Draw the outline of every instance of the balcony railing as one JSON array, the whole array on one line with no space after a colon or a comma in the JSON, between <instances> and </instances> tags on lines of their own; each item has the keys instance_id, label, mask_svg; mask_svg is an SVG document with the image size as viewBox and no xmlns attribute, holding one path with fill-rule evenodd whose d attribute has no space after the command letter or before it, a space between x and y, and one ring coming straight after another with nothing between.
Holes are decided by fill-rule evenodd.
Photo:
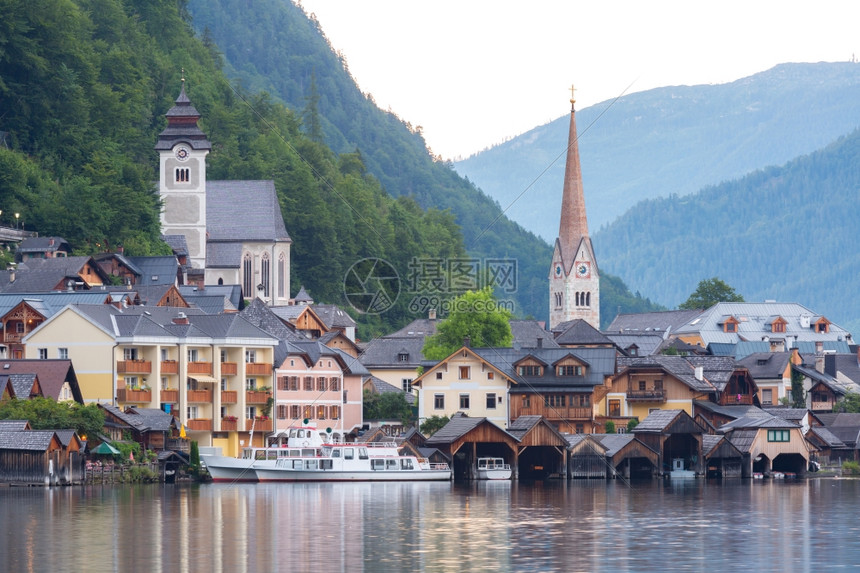
<instances>
[{"instance_id":1,"label":"balcony railing","mask_svg":"<svg viewBox=\"0 0 860 573\"><path fill-rule=\"evenodd\" d=\"M161 391L161 402L164 403L174 403L174 404L179 402L179 390L174 390L166 389Z\"/></svg>"},{"instance_id":2,"label":"balcony railing","mask_svg":"<svg viewBox=\"0 0 860 573\"><path fill-rule=\"evenodd\" d=\"M271 392L248 390L250 391L246 391L246 402L249 404L265 404L270 396L271 396Z\"/></svg>"},{"instance_id":3,"label":"balcony railing","mask_svg":"<svg viewBox=\"0 0 860 573\"><path fill-rule=\"evenodd\" d=\"M125 361L117 361L117 374L150 374L152 371L152 365L151 361L141 360L127 360Z\"/></svg>"},{"instance_id":4,"label":"balcony railing","mask_svg":"<svg viewBox=\"0 0 860 573\"><path fill-rule=\"evenodd\" d=\"M245 366L247 375L271 375L273 371L272 364L270 363L247 363Z\"/></svg>"},{"instance_id":5,"label":"balcony railing","mask_svg":"<svg viewBox=\"0 0 860 573\"><path fill-rule=\"evenodd\" d=\"M233 375L237 375L238 371L237 363L233 362L221 362L221 372L222 376Z\"/></svg>"},{"instance_id":6,"label":"balcony railing","mask_svg":"<svg viewBox=\"0 0 860 573\"><path fill-rule=\"evenodd\" d=\"M117 401L121 402L138 403L151 402L152 398L152 390L135 390L124 388L117 388Z\"/></svg>"},{"instance_id":7,"label":"balcony railing","mask_svg":"<svg viewBox=\"0 0 860 573\"><path fill-rule=\"evenodd\" d=\"M190 452L190 445L191 441L189 439L175 438L168 438L166 444L166 449L176 451L181 451L186 453Z\"/></svg>"},{"instance_id":8,"label":"balcony railing","mask_svg":"<svg viewBox=\"0 0 860 573\"><path fill-rule=\"evenodd\" d=\"M213 424L211 419L189 419L186 425L188 430L195 431L211 431L213 428Z\"/></svg>"},{"instance_id":9,"label":"balcony railing","mask_svg":"<svg viewBox=\"0 0 860 573\"><path fill-rule=\"evenodd\" d=\"M199 374L212 375L212 362L189 362L187 366L187 370L188 374Z\"/></svg>"},{"instance_id":10,"label":"balcony railing","mask_svg":"<svg viewBox=\"0 0 860 573\"><path fill-rule=\"evenodd\" d=\"M628 401L666 402L666 395L664 389L652 389L650 390L628 390L626 396Z\"/></svg>"},{"instance_id":11,"label":"balcony railing","mask_svg":"<svg viewBox=\"0 0 860 573\"><path fill-rule=\"evenodd\" d=\"M258 418L254 420L249 419L245 421L245 431L250 431L253 425L254 431L259 432L271 432L273 427L273 423L272 419L264 419Z\"/></svg>"},{"instance_id":12,"label":"balcony railing","mask_svg":"<svg viewBox=\"0 0 860 573\"><path fill-rule=\"evenodd\" d=\"M187 395L187 401L190 403L211 403L213 400L213 394L212 390L188 390Z\"/></svg>"},{"instance_id":13,"label":"balcony railing","mask_svg":"<svg viewBox=\"0 0 860 573\"><path fill-rule=\"evenodd\" d=\"M722 404L727 405L753 405L753 395L749 394L732 394L724 393L721 400Z\"/></svg>"},{"instance_id":14,"label":"balcony railing","mask_svg":"<svg viewBox=\"0 0 860 573\"><path fill-rule=\"evenodd\" d=\"M238 427L238 421L235 419L227 420L229 419L221 419L221 431L237 431Z\"/></svg>"},{"instance_id":15,"label":"balcony railing","mask_svg":"<svg viewBox=\"0 0 860 573\"><path fill-rule=\"evenodd\" d=\"M160 366L162 374L178 374L179 369L178 366L178 362L173 360L167 360L165 361L161 361Z\"/></svg>"},{"instance_id":16,"label":"balcony railing","mask_svg":"<svg viewBox=\"0 0 860 573\"><path fill-rule=\"evenodd\" d=\"M221 404L236 404L238 400L237 391L221 391Z\"/></svg>"},{"instance_id":17,"label":"balcony railing","mask_svg":"<svg viewBox=\"0 0 860 573\"><path fill-rule=\"evenodd\" d=\"M528 415L539 415L543 416L549 420L591 420L593 416L593 409L590 407L553 407L540 405L539 407L519 408L512 412L512 418Z\"/></svg>"}]
</instances>

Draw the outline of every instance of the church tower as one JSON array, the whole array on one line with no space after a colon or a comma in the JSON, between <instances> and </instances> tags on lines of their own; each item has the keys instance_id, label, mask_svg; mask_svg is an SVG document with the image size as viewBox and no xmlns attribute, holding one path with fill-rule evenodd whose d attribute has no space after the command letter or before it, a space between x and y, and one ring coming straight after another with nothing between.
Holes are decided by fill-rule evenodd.
<instances>
[{"instance_id":1,"label":"church tower","mask_svg":"<svg viewBox=\"0 0 860 573\"><path fill-rule=\"evenodd\" d=\"M166 114L168 125L159 135L155 148L160 154L159 173L159 192L163 205L161 215L161 230L163 235L185 235L189 261L192 267L204 270L206 263L206 158L212 145L196 123L200 116L185 93L185 80L183 76L181 92L174 105Z\"/></svg>"},{"instance_id":2,"label":"church tower","mask_svg":"<svg viewBox=\"0 0 860 573\"><path fill-rule=\"evenodd\" d=\"M571 108L569 134L561 210L559 233L555 243L549 278L550 314L550 330L563 322L582 318L596 329L600 329L599 296L599 274L597 264L588 230L576 129L573 88L571 88Z\"/></svg>"}]
</instances>

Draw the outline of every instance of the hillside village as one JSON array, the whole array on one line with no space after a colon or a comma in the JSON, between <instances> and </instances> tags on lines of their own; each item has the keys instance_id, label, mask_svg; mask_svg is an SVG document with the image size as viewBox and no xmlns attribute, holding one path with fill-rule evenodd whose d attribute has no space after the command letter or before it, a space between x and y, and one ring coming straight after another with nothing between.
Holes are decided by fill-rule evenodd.
<instances>
[{"instance_id":1,"label":"hillside village","mask_svg":"<svg viewBox=\"0 0 860 573\"><path fill-rule=\"evenodd\" d=\"M81 482L85 457L102 443L131 439L165 460L188 459L191 442L237 457L244 447L269 445L303 420L310 420L337 442L394 438L421 456L451 463L458 477L471 477L478 456L504 457L518 478L707 475L747 477L802 476L811 468L857 459L860 414L839 412L839 403L860 392L860 348L846 330L798 302L719 303L706 309L618 315L608 328L600 330L600 271L588 230L576 134L574 102L571 98L570 133L559 231L548 272L549 321L511 320L512 346L503 348L473 348L470 341L441 361L427 361L420 351L441 322L433 309L398 331L367 341L357 340L354 321L344 307L316 302L305 289L290 293L291 242L272 181L209 181L206 176L206 157L213 145L196 124L200 117L183 84L158 141L162 237L174 253L166 256L127 256L121 248L94 256L71 256L72 247L63 237L43 237L8 226L0 229L3 241L16 245L16 264L0 274L0 352L2 400L39 398L98 405L107 417L103 435L83 437L63 429L32 431L24 420L0 422L0 480L41 483L49 472L54 482ZM417 414L417 424L438 417L448 422L430 437L396 420L364 419L364 393L402 393Z\"/></svg>"}]
</instances>

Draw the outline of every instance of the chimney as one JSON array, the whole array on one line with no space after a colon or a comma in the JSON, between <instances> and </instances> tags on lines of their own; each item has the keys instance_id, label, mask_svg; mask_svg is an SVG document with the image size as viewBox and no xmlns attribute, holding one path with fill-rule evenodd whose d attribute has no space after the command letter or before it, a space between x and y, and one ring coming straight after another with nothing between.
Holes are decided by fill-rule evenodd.
<instances>
[{"instance_id":1,"label":"chimney","mask_svg":"<svg viewBox=\"0 0 860 573\"><path fill-rule=\"evenodd\" d=\"M434 321L436 320L436 310L435 308L431 308L428 312L428 316L429 320Z\"/></svg>"},{"instance_id":2,"label":"chimney","mask_svg":"<svg viewBox=\"0 0 860 573\"><path fill-rule=\"evenodd\" d=\"M171 321L175 324L178 324L185 325L189 324L189 320L184 312L179 312L177 316Z\"/></svg>"},{"instance_id":3,"label":"chimney","mask_svg":"<svg viewBox=\"0 0 860 573\"><path fill-rule=\"evenodd\" d=\"M824 372L829 375L835 378L836 376L836 353L828 353L824 355Z\"/></svg>"},{"instance_id":4,"label":"chimney","mask_svg":"<svg viewBox=\"0 0 860 573\"><path fill-rule=\"evenodd\" d=\"M464 337L463 342L463 346L467 348L470 348L471 344L471 339L468 335Z\"/></svg>"},{"instance_id":5,"label":"chimney","mask_svg":"<svg viewBox=\"0 0 860 573\"><path fill-rule=\"evenodd\" d=\"M703 380L703 367L701 366L696 366L694 372L695 379L701 381Z\"/></svg>"},{"instance_id":6,"label":"chimney","mask_svg":"<svg viewBox=\"0 0 860 573\"><path fill-rule=\"evenodd\" d=\"M537 340L537 348L540 349L543 347L543 337L538 337Z\"/></svg>"}]
</instances>

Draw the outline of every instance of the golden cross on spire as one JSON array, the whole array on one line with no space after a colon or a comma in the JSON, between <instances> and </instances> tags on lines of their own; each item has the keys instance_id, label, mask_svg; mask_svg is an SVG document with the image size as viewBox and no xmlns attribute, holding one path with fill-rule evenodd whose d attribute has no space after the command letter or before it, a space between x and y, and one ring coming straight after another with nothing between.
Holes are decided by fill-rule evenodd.
<instances>
[{"instance_id":1,"label":"golden cross on spire","mask_svg":"<svg viewBox=\"0 0 860 573\"><path fill-rule=\"evenodd\" d=\"M185 67L181 68L181 81L184 85L185 79L185 73L184 68Z\"/></svg>"},{"instance_id":2,"label":"golden cross on spire","mask_svg":"<svg viewBox=\"0 0 860 573\"><path fill-rule=\"evenodd\" d=\"M572 104L575 103L575 93L574 95L575 90L574 86L572 83L570 89L571 93L571 97L570 101Z\"/></svg>"}]
</instances>

